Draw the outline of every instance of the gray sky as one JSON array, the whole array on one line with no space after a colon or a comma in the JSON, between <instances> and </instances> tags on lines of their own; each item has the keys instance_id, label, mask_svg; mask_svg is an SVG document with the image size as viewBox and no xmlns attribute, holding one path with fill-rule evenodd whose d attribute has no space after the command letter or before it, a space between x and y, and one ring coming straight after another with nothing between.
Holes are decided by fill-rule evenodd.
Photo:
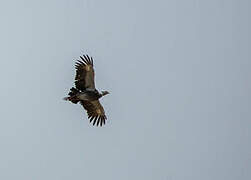
<instances>
[{"instance_id":1,"label":"gray sky","mask_svg":"<svg viewBox=\"0 0 251 180\"><path fill-rule=\"evenodd\" d=\"M144 0L109 0L105 1L89 0L45 0L41 1L25 0L1 0L0 5L0 49L1 110L0 117L0 179L7 180L84 180L130 180L247 180L251 179L251 111L251 85L250 81L251 55L250 17L251 1L245 0ZM62 100L72 86L74 77L74 62L83 52L93 56L96 70L96 85L99 90L109 90L111 94L102 99L108 118L107 124L101 128L93 127L87 120L86 114L81 106L71 104Z\"/></svg>"}]
</instances>

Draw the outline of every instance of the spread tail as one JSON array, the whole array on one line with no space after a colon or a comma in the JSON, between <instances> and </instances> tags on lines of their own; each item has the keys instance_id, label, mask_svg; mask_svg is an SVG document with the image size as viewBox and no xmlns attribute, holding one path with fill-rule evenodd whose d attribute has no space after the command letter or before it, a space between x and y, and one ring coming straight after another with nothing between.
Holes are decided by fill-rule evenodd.
<instances>
[{"instance_id":1,"label":"spread tail","mask_svg":"<svg viewBox=\"0 0 251 180\"><path fill-rule=\"evenodd\" d=\"M76 95L79 93L79 89L78 91L77 89L73 87L69 90L71 91L67 94L70 95L68 97L64 97L63 100L67 101L71 101L72 103L77 104L79 101Z\"/></svg>"},{"instance_id":2,"label":"spread tail","mask_svg":"<svg viewBox=\"0 0 251 180\"><path fill-rule=\"evenodd\" d=\"M68 101L69 99L69 97L64 97L63 100Z\"/></svg>"}]
</instances>

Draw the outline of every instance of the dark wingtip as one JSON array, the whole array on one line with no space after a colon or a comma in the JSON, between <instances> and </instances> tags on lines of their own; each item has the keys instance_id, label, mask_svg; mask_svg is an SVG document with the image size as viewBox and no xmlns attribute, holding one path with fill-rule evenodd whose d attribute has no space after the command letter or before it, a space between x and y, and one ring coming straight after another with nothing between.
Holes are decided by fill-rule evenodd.
<instances>
[{"instance_id":1,"label":"dark wingtip","mask_svg":"<svg viewBox=\"0 0 251 180\"><path fill-rule=\"evenodd\" d=\"M91 64L91 60L89 56L86 54L89 64Z\"/></svg>"},{"instance_id":2,"label":"dark wingtip","mask_svg":"<svg viewBox=\"0 0 251 180\"><path fill-rule=\"evenodd\" d=\"M90 124L94 118L94 116L90 116Z\"/></svg>"},{"instance_id":3,"label":"dark wingtip","mask_svg":"<svg viewBox=\"0 0 251 180\"><path fill-rule=\"evenodd\" d=\"M97 124L98 127L99 123L101 127L102 125L101 116L99 116Z\"/></svg>"},{"instance_id":4,"label":"dark wingtip","mask_svg":"<svg viewBox=\"0 0 251 180\"><path fill-rule=\"evenodd\" d=\"M91 63L93 67L93 58L91 56Z\"/></svg>"},{"instance_id":5,"label":"dark wingtip","mask_svg":"<svg viewBox=\"0 0 251 180\"><path fill-rule=\"evenodd\" d=\"M83 55L84 56L84 58L81 55L80 58L82 59L82 61L84 61L82 62L83 64L88 64L88 62L86 61L85 55ZM84 63L83 62L84 62Z\"/></svg>"},{"instance_id":6,"label":"dark wingtip","mask_svg":"<svg viewBox=\"0 0 251 180\"><path fill-rule=\"evenodd\" d=\"M94 126L98 117L99 116L96 116L93 122L93 126Z\"/></svg>"},{"instance_id":7,"label":"dark wingtip","mask_svg":"<svg viewBox=\"0 0 251 180\"><path fill-rule=\"evenodd\" d=\"M90 120L90 124L91 122L94 127L96 124L97 128L99 125L101 127L106 124L105 123L106 116L93 116L89 115L88 118Z\"/></svg>"}]
</instances>

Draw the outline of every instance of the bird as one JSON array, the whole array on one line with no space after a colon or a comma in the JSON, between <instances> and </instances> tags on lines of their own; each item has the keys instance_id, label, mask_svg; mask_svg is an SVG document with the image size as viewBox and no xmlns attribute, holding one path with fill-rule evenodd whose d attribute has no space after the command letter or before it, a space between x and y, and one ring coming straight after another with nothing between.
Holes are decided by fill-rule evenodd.
<instances>
[{"instance_id":1,"label":"bird","mask_svg":"<svg viewBox=\"0 0 251 180\"><path fill-rule=\"evenodd\" d=\"M105 125L105 123L107 119L104 109L99 100L102 97L110 93L107 91L103 91L99 92L95 87L95 78L94 80L95 75L93 62L93 58L89 56L86 54L87 55L80 56L80 60L77 60L75 63L76 74L75 77L75 87L72 87L69 92L67 97L63 98L64 100L69 101L74 104L80 103L86 111L88 116L89 121L95 126L95 125L99 126Z\"/></svg>"}]
</instances>

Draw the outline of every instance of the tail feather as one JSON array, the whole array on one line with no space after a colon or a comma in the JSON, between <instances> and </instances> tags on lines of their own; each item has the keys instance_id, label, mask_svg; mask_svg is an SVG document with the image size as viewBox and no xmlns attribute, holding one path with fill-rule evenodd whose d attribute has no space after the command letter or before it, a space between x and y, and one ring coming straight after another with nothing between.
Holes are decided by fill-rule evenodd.
<instances>
[{"instance_id":1,"label":"tail feather","mask_svg":"<svg viewBox=\"0 0 251 180\"><path fill-rule=\"evenodd\" d=\"M68 101L69 99L69 97L64 97L63 100Z\"/></svg>"},{"instance_id":2,"label":"tail feather","mask_svg":"<svg viewBox=\"0 0 251 180\"><path fill-rule=\"evenodd\" d=\"M79 94L79 90L77 90L77 89L73 87L69 90L71 91L67 94L70 96L73 96L77 94L78 92Z\"/></svg>"},{"instance_id":3,"label":"tail feather","mask_svg":"<svg viewBox=\"0 0 251 180\"><path fill-rule=\"evenodd\" d=\"M72 103L77 104L79 101L76 96L79 92L80 91L73 87L69 90L71 91L67 94L70 95L68 97L64 97L63 100L67 101L71 101Z\"/></svg>"}]
</instances>

